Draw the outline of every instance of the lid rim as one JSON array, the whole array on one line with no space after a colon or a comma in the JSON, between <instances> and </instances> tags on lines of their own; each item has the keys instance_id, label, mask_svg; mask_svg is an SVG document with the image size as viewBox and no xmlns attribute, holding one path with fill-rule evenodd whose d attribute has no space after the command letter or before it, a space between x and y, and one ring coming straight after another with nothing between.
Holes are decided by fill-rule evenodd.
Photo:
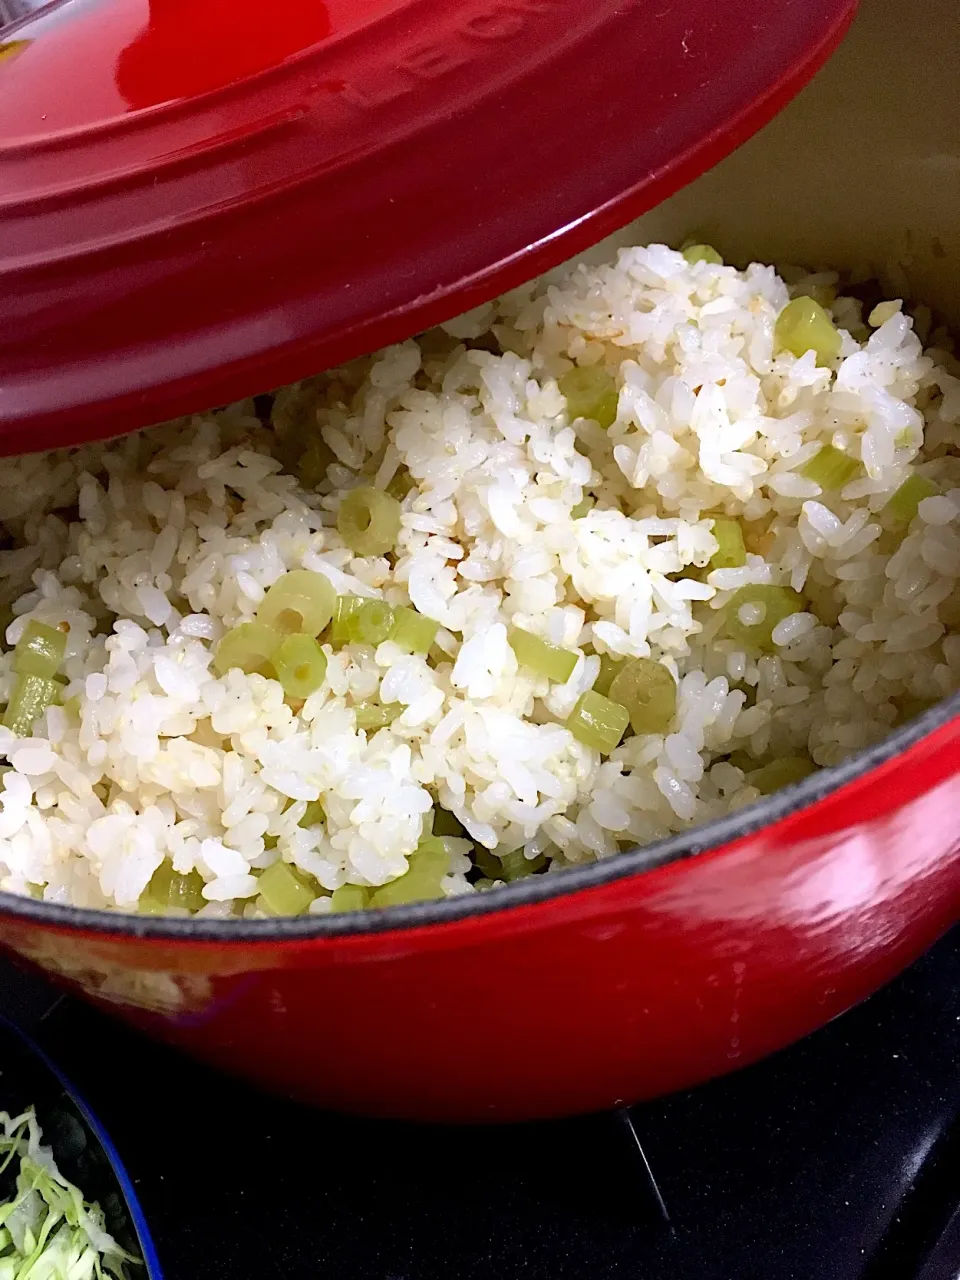
<instances>
[{"instance_id":1,"label":"lid rim","mask_svg":"<svg viewBox=\"0 0 960 1280\"><path fill-rule=\"evenodd\" d=\"M150 237L141 236L150 201L122 221L124 192L104 192L68 216L53 192L30 209L0 211L0 454L101 438L288 382L411 334L552 267L658 202L720 159L768 120L818 69L849 26L856 0L811 0L784 9L780 1L688 0L676 7L691 15L706 3L716 24L748 8L755 18L753 44L736 44L737 65L751 76L727 85L708 78L713 49L693 50L692 64L644 19L644 5L596 0L590 38L558 36L516 74L508 73L517 39L474 43L507 67L456 111L439 109L462 80L462 68L426 83L416 119L399 120L375 149L361 133L350 156L307 171L309 156L291 170L286 157L311 138L312 115L270 130L257 165L279 164L273 188L266 189L267 167L253 185L240 171L256 159L249 137L218 152L242 186L214 190L211 164L185 160L197 198L212 198L191 223L162 211L183 185L145 182L157 191ZM581 0L503 0L496 9L489 12L521 15L525 31L553 31ZM641 82L640 69L665 66L705 88L667 107ZM421 15L455 7L422 0ZM81 255L70 257L81 233L89 239ZM66 241L71 217L77 219L73 247ZM0 171L10 161L0 142Z\"/></svg>"}]
</instances>

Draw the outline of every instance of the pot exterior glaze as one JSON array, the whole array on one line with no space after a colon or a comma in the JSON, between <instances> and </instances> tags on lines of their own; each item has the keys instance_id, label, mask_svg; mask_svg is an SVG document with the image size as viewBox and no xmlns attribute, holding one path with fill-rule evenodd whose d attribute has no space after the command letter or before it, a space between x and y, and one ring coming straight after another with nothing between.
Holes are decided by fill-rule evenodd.
<instances>
[{"instance_id":1,"label":"pot exterior glaze","mask_svg":"<svg viewBox=\"0 0 960 1280\"><path fill-rule=\"evenodd\" d=\"M502 1120L561 1115L615 1105L689 1085L754 1060L805 1034L872 992L914 959L960 916L960 697L868 756L820 775L721 824L656 849L472 898L363 916L193 929L194 922L82 915L0 895L0 941L131 1022L207 1061L264 1085L320 1104L364 1113L445 1120ZM882 274L893 296L919 296L960 320L960 102L953 67L960 31L957 0L931 0L907 10L893 0L867 0L847 44L795 103L732 157L619 236L622 243L703 233L731 257L835 263Z\"/></svg>"},{"instance_id":2,"label":"pot exterior glaze","mask_svg":"<svg viewBox=\"0 0 960 1280\"><path fill-rule=\"evenodd\" d=\"M960 724L953 719L906 752L813 803L720 848L598 886L446 923L340 936L234 941L181 941L86 933L4 920L5 942L101 1003L111 1004L139 1026L207 1061L299 1099L345 1110L418 1119L484 1121L563 1115L630 1102L697 1082L751 1061L812 1030L889 980L960 916Z\"/></svg>"}]
</instances>

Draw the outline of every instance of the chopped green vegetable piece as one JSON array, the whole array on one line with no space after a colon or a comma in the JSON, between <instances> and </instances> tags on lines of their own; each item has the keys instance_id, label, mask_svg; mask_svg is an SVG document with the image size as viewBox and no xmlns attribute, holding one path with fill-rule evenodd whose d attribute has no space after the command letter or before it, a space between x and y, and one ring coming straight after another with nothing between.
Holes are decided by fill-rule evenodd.
<instances>
[{"instance_id":1,"label":"chopped green vegetable piece","mask_svg":"<svg viewBox=\"0 0 960 1280\"><path fill-rule=\"evenodd\" d=\"M541 854L532 859L528 859L522 848L500 856L503 869L501 877L510 883L541 871L547 864L547 859Z\"/></svg>"},{"instance_id":2,"label":"chopped green vegetable piece","mask_svg":"<svg viewBox=\"0 0 960 1280\"><path fill-rule=\"evenodd\" d=\"M900 311L902 304L901 300L885 300L874 306L867 317L868 324L875 329L880 327Z\"/></svg>"},{"instance_id":3,"label":"chopped green vegetable piece","mask_svg":"<svg viewBox=\"0 0 960 1280\"><path fill-rule=\"evenodd\" d=\"M440 880L449 872L450 858L443 837L435 835L422 838L418 844L417 848L411 856L411 865L425 874L436 875Z\"/></svg>"},{"instance_id":4,"label":"chopped green vegetable piece","mask_svg":"<svg viewBox=\"0 0 960 1280\"><path fill-rule=\"evenodd\" d=\"M906 536L907 530L905 526L899 525L891 528L883 529L876 543L876 548L882 555L891 556L896 552Z\"/></svg>"},{"instance_id":5,"label":"chopped green vegetable piece","mask_svg":"<svg viewBox=\"0 0 960 1280\"><path fill-rule=\"evenodd\" d=\"M772 639L772 632L783 619L803 609L803 598L791 588L761 584L742 587L733 596L727 607L726 629L735 640L749 649L757 649L767 652L774 652L776 647ZM748 611L757 610L759 614L757 621L743 620L741 610Z\"/></svg>"},{"instance_id":6,"label":"chopped green vegetable piece","mask_svg":"<svg viewBox=\"0 0 960 1280\"><path fill-rule=\"evenodd\" d=\"M386 493L401 503L406 495L417 486L414 480L406 469L400 468L386 487Z\"/></svg>"},{"instance_id":7,"label":"chopped green vegetable piece","mask_svg":"<svg viewBox=\"0 0 960 1280\"><path fill-rule=\"evenodd\" d=\"M301 455L297 463L297 475L302 487L308 490L314 490L325 480L329 466L337 460L333 452L319 436L310 443Z\"/></svg>"},{"instance_id":8,"label":"chopped green vegetable piece","mask_svg":"<svg viewBox=\"0 0 960 1280\"><path fill-rule=\"evenodd\" d=\"M673 674L662 664L650 658L632 658L624 662L611 684L608 695L612 701L628 710L633 731L638 734L659 734L667 732L675 717L677 704L677 687Z\"/></svg>"},{"instance_id":9,"label":"chopped green vegetable piece","mask_svg":"<svg viewBox=\"0 0 960 1280\"><path fill-rule=\"evenodd\" d=\"M501 881L512 882L540 871L546 866L547 860L542 854L532 859L527 859L522 848L503 854L496 854L480 845L475 850L474 861L477 866L490 881Z\"/></svg>"},{"instance_id":10,"label":"chopped green vegetable piece","mask_svg":"<svg viewBox=\"0 0 960 1280\"><path fill-rule=\"evenodd\" d=\"M273 657L273 666L286 696L295 699L306 699L322 686L327 671L327 659L316 639L310 634L293 634L285 637Z\"/></svg>"},{"instance_id":11,"label":"chopped green vegetable piece","mask_svg":"<svg viewBox=\"0 0 960 1280\"><path fill-rule=\"evenodd\" d=\"M936 485L921 475L912 472L904 481L884 506L883 510L897 525L908 526L916 516L920 502L939 493Z\"/></svg>"},{"instance_id":12,"label":"chopped green vegetable piece","mask_svg":"<svg viewBox=\"0 0 960 1280\"><path fill-rule=\"evenodd\" d=\"M477 845L474 850L473 861L480 871L491 881L496 881L505 879L502 861L490 850L483 846Z\"/></svg>"},{"instance_id":13,"label":"chopped green vegetable piece","mask_svg":"<svg viewBox=\"0 0 960 1280\"><path fill-rule=\"evenodd\" d=\"M517 658L519 665L558 683L566 683L576 666L578 655L574 652L552 644L518 627L511 627L508 634L509 642Z\"/></svg>"},{"instance_id":14,"label":"chopped green vegetable piece","mask_svg":"<svg viewBox=\"0 0 960 1280\"><path fill-rule=\"evenodd\" d=\"M258 673L272 679L274 674L272 660L283 638L277 631L259 622L241 623L227 632L221 640L214 655L213 666L221 676L231 669L238 668L248 674Z\"/></svg>"},{"instance_id":15,"label":"chopped green vegetable piece","mask_svg":"<svg viewBox=\"0 0 960 1280\"><path fill-rule=\"evenodd\" d=\"M403 706L398 703L383 705L379 703L369 701L359 703L354 709L357 728L367 731L380 729L392 723L403 711Z\"/></svg>"},{"instance_id":16,"label":"chopped green vegetable piece","mask_svg":"<svg viewBox=\"0 0 960 1280\"><path fill-rule=\"evenodd\" d=\"M358 556L380 556L394 548L401 526L401 504L389 494L371 487L362 487L350 491L341 502L337 517L337 528L346 545Z\"/></svg>"},{"instance_id":17,"label":"chopped green vegetable piece","mask_svg":"<svg viewBox=\"0 0 960 1280\"><path fill-rule=\"evenodd\" d=\"M132 1275L124 1264L143 1261L126 1251L107 1233L104 1214L98 1204L85 1201L82 1192L65 1178L54 1162L46 1145L32 1106L16 1117L0 1111L0 1173L16 1161L16 1177L11 1169L4 1181L4 1203L0 1204L0 1280L105 1280Z\"/></svg>"},{"instance_id":18,"label":"chopped green vegetable piece","mask_svg":"<svg viewBox=\"0 0 960 1280\"><path fill-rule=\"evenodd\" d=\"M441 881L449 870L449 857L441 839L435 838L423 839L410 857L408 871L397 879L376 889L371 896L369 906L376 908L441 897Z\"/></svg>"},{"instance_id":19,"label":"chopped green vegetable piece","mask_svg":"<svg viewBox=\"0 0 960 1280\"><path fill-rule=\"evenodd\" d=\"M623 659L616 658L609 654L605 654L600 656L600 666L599 673L593 685L594 692L606 696L609 692L613 680L623 665Z\"/></svg>"},{"instance_id":20,"label":"chopped green vegetable piece","mask_svg":"<svg viewBox=\"0 0 960 1280\"><path fill-rule=\"evenodd\" d=\"M741 527L738 520L717 518L714 523L712 532L718 543L718 549L709 562L710 570L718 569L739 568L746 564L746 551Z\"/></svg>"},{"instance_id":21,"label":"chopped green vegetable piece","mask_svg":"<svg viewBox=\"0 0 960 1280\"><path fill-rule=\"evenodd\" d=\"M682 251L683 256L688 263L692 265L699 262L705 262L716 265L722 265L723 260L720 254L711 246L704 244L694 244L685 247Z\"/></svg>"},{"instance_id":22,"label":"chopped green vegetable piece","mask_svg":"<svg viewBox=\"0 0 960 1280\"><path fill-rule=\"evenodd\" d=\"M56 699L60 689L55 681L49 678L31 674L22 674L17 676L10 698L3 717L3 724L18 736L30 736L35 722Z\"/></svg>"},{"instance_id":23,"label":"chopped green vegetable piece","mask_svg":"<svg viewBox=\"0 0 960 1280\"><path fill-rule=\"evenodd\" d=\"M147 891L144 891L139 898L137 909L140 914L161 915L165 914L165 910L159 903L152 899Z\"/></svg>"},{"instance_id":24,"label":"chopped green vegetable piece","mask_svg":"<svg viewBox=\"0 0 960 1280\"><path fill-rule=\"evenodd\" d=\"M366 644L376 647L391 636L395 621L395 613L391 606L381 600L363 600L360 605L351 611L346 619L345 626L349 642Z\"/></svg>"},{"instance_id":25,"label":"chopped green vegetable piece","mask_svg":"<svg viewBox=\"0 0 960 1280\"><path fill-rule=\"evenodd\" d=\"M325 820L325 812L322 801L318 800L308 802L303 816L298 823L300 827L306 829L319 824Z\"/></svg>"},{"instance_id":26,"label":"chopped green vegetable piece","mask_svg":"<svg viewBox=\"0 0 960 1280\"><path fill-rule=\"evenodd\" d=\"M566 722L566 726L578 741L608 755L619 743L629 723L630 717L625 707L591 690L581 695Z\"/></svg>"},{"instance_id":27,"label":"chopped green vegetable piece","mask_svg":"<svg viewBox=\"0 0 960 1280\"><path fill-rule=\"evenodd\" d=\"M746 778L747 783L755 787L764 795L772 793L786 786L799 782L816 771L816 767L812 761L805 757L782 757L748 774Z\"/></svg>"},{"instance_id":28,"label":"chopped green vegetable piece","mask_svg":"<svg viewBox=\"0 0 960 1280\"><path fill-rule=\"evenodd\" d=\"M462 838L466 836L465 829L455 815L439 805L435 805L433 810L432 829L434 837L451 837Z\"/></svg>"},{"instance_id":29,"label":"chopped green vegetable piece","mask_svg":"<svg viewBox=\"0 0 960 1280\"><path fill-rule=\"evenodd\" d=\"M405 651L414 654L427 655L439 629L439 623L421 614L413 608L402 606L394 610L394 624L388 639Z\"/></svg>"},{"instance_id":30,"label":"chopped green vegetable piece","mask_svg":"<svg viewBox=\"0 0 960 1280\"><path fill-rule=\"evenodd\" d=\"M66 645L66 634L57 628L35 620L30 620L15 647L12 667L18 674L30 674L43 677L54 677L63 658Z\"/></svg>"},{"instance_id":31,"label":"chopped green vegetable piece","mask_svg":"<svg viewBox=\"0 0 960 1280\"><path fill-rule=\"evenodd\" d=\"M362 464L361 473L368 476L375 476L382 465L385 457L386 449L386 445L382 443L381 447L374 452L369 454Z\"/></svg>"},{"instance_id":32,"label":"chopped green vegetable piece","mask_svg":"<svg viewBox=\"0 0 960 1280\"><path fill-rule=\"evenodd\" d=\"M842 342L841 335L822 306L811 297L797 297L787 304L779 314L775 327L775 340L778 348L787 350L799 358L812 349L815 353L819 364L836 358L839 354Z\"/></svg>"},{"instance_id":33,"label":"chopped green vegetable piece","mask_svg":"<svg viewBox=\"0 0 960 1280\"><path fill-rule=\"evenodd\" d=\"M363 598L352 595L338 595L336 601L331 628L331 643L338 648L349 643L349 635L347 627L347 623L350 617L363 604Z\"/></svg>"},{"instance_id":34,"label":"chopped green vegetable piece","mask_svg":"<svg viewBox=\"0 0 960 1280\"><path fill-rule=\"evenodd\" d=\"M558 383L559 389L567 402L568 414L571 420L579 418L591 419L604 429L609 428L617 419L619 395L614 378L602 366L574 367L561 376Z\"/></svg>"},{"instance_id":35,"label":"chopped green vegetable piece","mask_svg":"<svg viewBox=\"0 0 960 1280\"><path fill-rule=\"evenodd\" d=\"M192 911L197 911L207 903L202 893L204 882L199 872L195 870L185 873L177 872L169 860L164 860L155 871L145 891L145 896L162 908L182 908Z\"/></svg>"},{"instance_id":36,"label":"chopped green vegetable piece","mask_svg":"<svg viewBox=\"0 0 960 1280\"><path fill-rule=\"evenodd\" d=\"M356 911L362 910L368 906L371 892L367 887L351 884L345 884L334 891L331 897L331 911L334 913Z\"/></svg>"},{"instance_id":37,"label":"chopped green vegetable piece","mask_svg":"<svg viewBox=\"0 0 960 1280\"><path fill-rule=\"evenodd\" d=\"M337 598L336 593L329 579L323 574L303 569L297 569L284 574L267 591L257 610L257 621L283 635L301 633L313 637L318 636L331 621Z\"/></svg>"},{"instance_id":38,"label":"chopped green vegetable piece","mask_svg":"<svg viewBox=\"0 0 960 1280\"><path fill-rule=\"evenodd\" d=\"M293 916L303 914L318 895L316 890L299 870L287 862L277 861L260 873L258 880L258 890L271 912L281 916Z\"/></svg>"},{"instance_id":39,"label":"chopped green vegetable piece","mask_svg":"<svg viewBox=\"0 0 960 1280\"><path fill-rule=\"evenodd\" d=\"M371 896L369 906L373 908L384 908L390 906L434 899L441 896L439 883L435 884L431 879L411 870L393 881L377 889Z\"/></svg>"},{"instance_id":40,"label":"chopped green vegetable piece","mask_svg":"<svg viewBox=\"0 0 960 1280\"><path fill-rule=\"evenodd\" d=\"M861 463L830 444L825 444L801 469L801 474L819 485L825 491L834 491L842 489L858 473Z\"/></svg>"},{"instance_id":41,"label":"chopped green vegetable piece","mask_svg":"<svg viewBox=\"0 0 960 1280\"><path fill-rule=\"evenodd\" d=\"M581 519L596 505L596 499L588 495L582 498L571 510L571 518L576 520Z\"/></svg>"}]
</instances>

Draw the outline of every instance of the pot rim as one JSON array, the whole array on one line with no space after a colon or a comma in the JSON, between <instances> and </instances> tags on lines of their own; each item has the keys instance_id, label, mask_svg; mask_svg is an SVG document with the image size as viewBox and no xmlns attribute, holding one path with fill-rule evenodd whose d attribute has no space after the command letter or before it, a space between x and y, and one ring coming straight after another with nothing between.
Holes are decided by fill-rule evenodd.
<instances>
[{"instance_id":1,"label":"pot rim","mask_svg":"<svg viewBox=\"0 0 960 1280\"><path fill-rule=\"evenodd\" d=\"M44 902L0 890L0 915L56 929L155 941L267 944L378 934L452 924L473 917L498 915L518 907L530 906L609 884L717 850L811 807L916 745L960 715L959 691L886 736L882 741L734 813L636 849L552 875L530 876L495 891L341 914L274 918L267 920L199 920L195 917L162 917Z\"/></svg>"}]
</instances>

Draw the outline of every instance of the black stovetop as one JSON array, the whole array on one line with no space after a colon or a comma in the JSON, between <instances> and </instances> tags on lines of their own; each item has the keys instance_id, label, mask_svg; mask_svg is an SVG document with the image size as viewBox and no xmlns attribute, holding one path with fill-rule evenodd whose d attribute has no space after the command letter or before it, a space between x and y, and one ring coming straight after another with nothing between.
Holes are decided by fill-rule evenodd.
<instances>
[{"instance_id":1,"label":"black stovetop","mask_svg":"<svg viewBox=\"0 0 960 1280\"><path fill-rule=\"evenodd\" d=\"M98 1107L137 1185L168 1280L607 1280L956 1280L960 1273L960 935L957 929L888 989L798 1046L722 1081L620 1114L501 1129L436 1129L347 1119L305 1110L209 1073L6 968L0 969L0 1008L30 1030Z\"/></svg>"}]
</instances>

